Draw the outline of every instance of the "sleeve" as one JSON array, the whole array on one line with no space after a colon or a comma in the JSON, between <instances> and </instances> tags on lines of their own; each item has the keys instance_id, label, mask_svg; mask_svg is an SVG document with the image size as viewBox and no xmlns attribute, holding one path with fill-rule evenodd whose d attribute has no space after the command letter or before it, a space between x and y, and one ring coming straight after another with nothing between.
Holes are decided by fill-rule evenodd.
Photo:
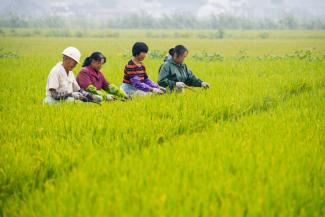
<instances>
[{"instance_id":1,"label":"sleeve","mask_svg":"<svg viewBox=\"0 0 325 217\"><path fill-rule=\"evenodd\" d=\"M138 76L134 76L134 77L130 79L131 83L131 85L138 89L143 91L145 92L149 92L151 88L150 86L143 82L142 83Z\"/></svg>"},{"instance_id":2,"label":"sleeve","mask_svg":"<svg viewBox=\"0 0 325 217\"><path fill-rule=\"evenodd\" d=\"M149 86L149 87L154 88L159 88L159 85L155 83L151 80L149 78L147 73L145 73L144 80L143 82ZM146 68L147 67L143 66L144 67L144 71L146 72Z\"/></svg>"},{"instance_id":3,"label":"sleeve","mask_svg":"<svg viewBox=\"0 0 325 217\"><path fill-rule=\"evenodd\" d=\"M104 89L108 87L109 87L110 84L109 83L106 78L105 78L103 74L102 75L102 89Z\"/></svg>"},{"instance_id":4,"label":"sleeve","mask_svg":"<svg viewBox=\"0 0 325 217\"><path fill-rule=\"evenodd\" d=\"M186 70L188 75L188 78L186 82L185 81L186 85L197 87L201 87L201 85L203 81L194 75L190 69L186 66Z\"/></svg>"},{"instance_id":5,"label":"sleeve","mask_svg":"<svg viewBox=\"0 0 325 217\"><path fill-rule=\"evenodd\" d=\"M59 75L58 71L54 70L52 70L49 75L48 80L48 88L49 90L53 89L55 90L59 88Z\"/></svg>"},{"instance_id":6,"label":"sleeve","mask_svg":"<svg viewBox=\"0 0 325 217\"><path fill-rule=\"evenodd\" d=\"M82 70L78 73L77 78L78 79L76 79L79 85L82 89L86 89L88 86L92 85L91 79L90 78L88 74L85 70Z\"/></svg>"},{"instance_id":7,"label":"sleeve","mask_svg":"<svg viewBox=\"0 0 325 217\"><path fill-rule=\"evenodd\" d=\"M51 96L56 100L61 100L65 99L69 96L72 95L65 92L60 92L60 93L53 89L49 92L51 92Z\"/></svg>"},{"instance_id":8,"label":"sleeve","mask_svg":"<svg viewBox=\"0 0 325 217\"><path fill-rule=\"evenodd\" d=\"M155 83L148 78L147 77L144 81L144 83L153 88L159 88L159 85Z\"/></svg>"},{"instance_id":9,"label":"sleeve","mask_svg":"<svg viewBox=\"0 0 325 217\"><path fill-rule=\"evenodd\" d=\"M170 69L168 65L166 64L165 64L161 66L158 77L158 84L163 87L168 87L172 90L176 86L176 82L172 80L168 79L170 78Z\"/></svg>"}]
</instances>

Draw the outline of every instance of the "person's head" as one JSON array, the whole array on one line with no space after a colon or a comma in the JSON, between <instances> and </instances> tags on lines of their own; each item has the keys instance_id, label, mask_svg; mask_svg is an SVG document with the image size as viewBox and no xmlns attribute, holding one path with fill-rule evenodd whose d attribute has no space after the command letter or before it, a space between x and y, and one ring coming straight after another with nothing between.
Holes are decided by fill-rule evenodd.
<instances>
[{"instance_id":1,"label":"person's head","mask_svg":"<svg viewBox=\"0 0 325 217\"><path fill-rule=\"evenodd\" d=\"M64 68L68 71L72 71L78 63L73 59L72 58L65 55L63 55L63 61L62 63Z\"/></svg>"},{"instance_id":2,"label":"person's head","mask_svg":"<svg viewBox=\"0 0 325 217\"><path fill-rule=\"evenodd\" d=\"M73 47L69 47L63 50L65 51L62 52L63 56L63 65L66 70L71 71L75 68L75 66L79 63L81 55L80 51L77 48Z\"/></svg>"},{"instance_id":3,"label":"person's head","mask_svg":"<svg viewBox=\"0 0 325 217\"><path fill-rule=\"evenodd\" d=\"M149 49L147 45L143 42L136 42L133 46L132 51L133 57L134 57L139 61L143 61L145 59L146 55L147 54Z\"/></svg>"},{"instance_id":4,"label":"person's head","mask_svg":"<svg viewBox=\"0 0 325 217\"><path fill-rule=\"evenodd\" d=\"M174 48L173 53L173 55L172 55L175 62L179 64L183 63L188 54L188 51L186 47L182 45L178 45Z\"/></svg>"},{"instance_id":5,"label":"person's head","mask_svg":"<svg viewBox=\"0 0 325 217\"><path fill-rule=\"evenodd\" d=\"M90 56L86 58L83 64L83 68L84 67L90 66L97 71L99 71L101 68L106 62L106 57L100 52L95 52L90 55Z\"/></svg>"}]
</instances>

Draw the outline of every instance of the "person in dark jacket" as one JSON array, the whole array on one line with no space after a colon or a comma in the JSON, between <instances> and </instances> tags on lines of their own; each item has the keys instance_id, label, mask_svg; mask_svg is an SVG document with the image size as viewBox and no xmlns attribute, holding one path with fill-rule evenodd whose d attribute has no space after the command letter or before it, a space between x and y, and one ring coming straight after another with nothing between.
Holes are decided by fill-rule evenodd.
<instances>
[{"instance_id":1,"label":"person in dark jacket","mask_svg":"<svg viewBox=\"0 0 325 217\"><path fill-rule=\"evenodd\" d=\"M177 45L174 49L172 54L172 58L166 60L164 64L160 67L158 78L158 84L163 87L167 88L168 87L171 91L175 89L180 92L185 88L189 86L192 87L196 87L209 88L210 86L208 83L203 81L193 74L192 72L184 62L188 54L187 48L182 45Z\"/></svg>"}]
</instances>

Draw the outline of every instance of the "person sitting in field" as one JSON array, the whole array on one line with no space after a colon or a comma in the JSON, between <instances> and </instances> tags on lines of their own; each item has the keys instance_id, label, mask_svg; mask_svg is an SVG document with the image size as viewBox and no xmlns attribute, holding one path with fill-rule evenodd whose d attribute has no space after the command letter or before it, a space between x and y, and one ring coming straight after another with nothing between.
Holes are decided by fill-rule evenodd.
<instances>
[{"instance_id":1,"label":"person sitting in field","mask_svg":"<svg viewBox=\"0 0 325 217\"><path fill-rule=\"evenodd\" d=\"M138 42L134 44L132 50L133 58L129 61L124 70L124 75L123 82L121 88L128 94L142 96L153 94L164 94L166 90L162 87L150 80L147 74L146 69L142 62L145 58L148 51L148 46L142 42Z\"/></svg>"},{"instance_id":2,"label":"person sitting in field","mask_svg":"<svg viewBox=\"0 0 325 217\"><path fill-rule=\"evenodd\" d=\"M179 92L183 91L184 88L193 87L198 87L209 88L210 86L209 84L203 81L194 75L184 62L184 61L188 54L188 50L182 45L178 45L172 50L171 48L172 54L172 58L168 60L160 67L158 79L158 84L163 87L168 87L172 92L175 88Z\"/></svg>"},{"instance_id":3,"label":"person sitting in field","mask_svg":"<svg viewBox=\"0 0 325 217\"><path fill-rule=\"evenodd\" d=\"M80 71L77 76L77 81L80 87L88 92L96 95L99 99L99 101L105 100L108 101L118 99L125 101L129 98L125 92L113 84L110 84L106 79L101 71L102 66L106 63L106 57L102 53L98 52L93 52L90 56L86 58L83 64L83 68Z\"/></svg>"},{"instance_id":4,"label":"person sitting in field","mask_svg":"<svg viewBox=\"0 0 325 217\"><path fill-rule=\"evenodd\" d=\"M74 75L72 71L79 62L81 54L77 48L71 47L67 47L63 52L63 61L56 64L52 69L48 77L46 87L46 96L43 102L46 104L53 104L64 101L69 102L73 102L76 100L81 100L85 101L90 96L84 91L80 87L75 79Z\"/></svg>"}]
</instances>

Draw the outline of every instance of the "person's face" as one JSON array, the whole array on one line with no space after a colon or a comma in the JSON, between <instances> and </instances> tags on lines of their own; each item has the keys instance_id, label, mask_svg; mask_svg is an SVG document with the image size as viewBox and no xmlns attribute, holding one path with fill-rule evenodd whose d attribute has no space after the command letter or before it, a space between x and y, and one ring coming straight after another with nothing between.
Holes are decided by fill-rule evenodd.
<instances>
[{"instance_id":1,"label":"person's face","mask_svg":"<svg viewBox=\"0 0 325 217\"><path fill-rule=\"evenodd\" d=\"M105 63L104 59L100 60L102 61L94 60L92 60L91 65L92 68L98 71L100 71L100 70Z\"/></svg>"},{"instance_id":2,"label":"person's face","mask_svg":"<svg viewBox=\"0 0 325 217\"><path fill-rule=\"evenodd\" d=\"M148 53L142 52L137 56L136 57L138 61L143 61L145 58L147 54Z\"/></svg>"},{"instance_id":3,"label":"person's face","mask_svg":"<svg viewBox=\"0 0 325 217\"><path fill-rule=\"evenodd\" d=\"M64 64L66 69L70 71L71 71L76 67L77 63L75 60L69 57L66 57L64 60Z\"/></svg>"},{"instance_id":4,"label":"person's face","mask_svg":"<svg viewBox=\"0 0 325 217\"><path fill-rule=\"evenodd\" d=\"M184 52L184 53L178 56L176 55L178 54L174 54L174 58L173 56L175 62L179 64L182 64L185 60L186 56L187 58L188 52Z\"/></svg>"}]
</instances>

